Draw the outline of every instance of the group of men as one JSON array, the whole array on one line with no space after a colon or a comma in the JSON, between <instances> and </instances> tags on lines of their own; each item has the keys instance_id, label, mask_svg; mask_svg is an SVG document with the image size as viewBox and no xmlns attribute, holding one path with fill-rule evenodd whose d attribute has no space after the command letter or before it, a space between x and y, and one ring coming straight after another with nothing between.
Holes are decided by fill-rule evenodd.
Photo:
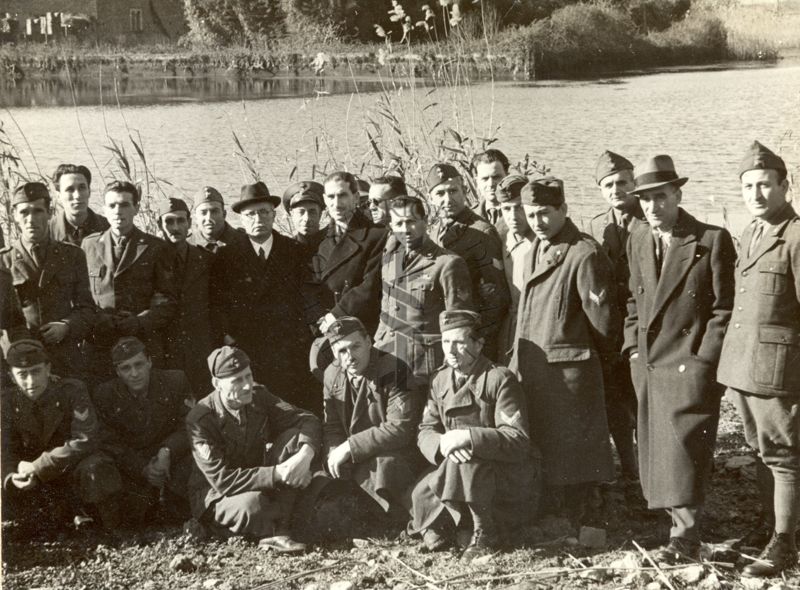
<instances>
[{"instance_id":1,"label":"group of men","mask_svg":"<svg viewBox=\"0 0 800 590\"><path fill-rule=\"evenodd\" d=\"M261 182L244 186L232 206L243 229L228 225L224 197L209 186L196 193L192 209L178 197L159 202L160 239L135 227L141 197L135 185L118 180L104 187L102 217L88 207L92 174L84 166L60 165L53 179L60 206L52 211L46 184L29 182L14 191L11 204L20 239L0 253L6 357L12 380L3 393L3 509L30 490L57 487L108 527L141 519L156 507L178 512L186 501L197 524L221 534L245 534L266 548L289 553L304 550L293 532L293 517L305 494L345 481L381 509L401 515L430 551L461 543L467 561L513 540L513 528L541 512L561 512L578 525L587 521L597 484L616 478L609 439L614 441L627 485L638 481L650 509L666 508L672 520L668 544L654 555L663 564L699 559L699 523L712 463L721 397L726 388L741 411L748 443L758 452L764 523L750 538L764 551L744 572L753 576L775 575L797 562L794 534L800 508L797 398L800 386L800 220L788 200L787 170L782 158L755 141L739 165L743 199L754 220L744 232L738 254L728 230L701 222L681 207L684 183L669 155L654 156L639 166L608 150L598 160L594 178L610 208L590 221L590 236L570 220L562 181L511 174L507 156L494 149L477 155L470 166L479 201L470 209L468 180L451 163L434 164L416 195L398 175L375 178L367 191L346 171L292 184L279 199ZM294 235L278 234L273 225L282 205Z\"/></svg>"}]
</instances>

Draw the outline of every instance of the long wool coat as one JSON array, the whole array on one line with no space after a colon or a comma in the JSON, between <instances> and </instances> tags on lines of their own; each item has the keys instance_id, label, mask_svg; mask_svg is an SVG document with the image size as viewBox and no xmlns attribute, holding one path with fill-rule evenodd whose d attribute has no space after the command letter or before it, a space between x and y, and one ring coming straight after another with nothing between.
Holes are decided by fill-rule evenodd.
<instances>
[{"instance_id":1,"label":"long wool coat","mask_svg":"<svg viewBox=\"0 0 800 590\"><path fill-rule=\"evenodd\" d=\"M730 317L734 293L733 269L736 255L731 237L726 230L700 222L681 209L659 279L656 272L654 239L649 225L641 224L633 231L628 244L628 258L630 265L630 294L625 328L624 353L638 352L638 359L631 359L631 372L638 399L638 440L641 484L650 509L698 504L703 501L705 487L710 473L719 416L721 389L716 382L715 375L726 326Z\"/></svg>"}]
</instances>

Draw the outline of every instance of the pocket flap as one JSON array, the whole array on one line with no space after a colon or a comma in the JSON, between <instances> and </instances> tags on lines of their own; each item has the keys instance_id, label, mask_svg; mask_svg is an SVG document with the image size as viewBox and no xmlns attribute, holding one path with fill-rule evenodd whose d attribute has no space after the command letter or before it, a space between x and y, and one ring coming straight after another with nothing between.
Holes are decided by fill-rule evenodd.
<instances>
[{"instance_id":1,"label":"pocket flap","mask_svg":"<svg viewBox=\"0 0 800 590\"><path fill-rule=\"evenodd\" d=\"M767 326L759 326L759 342L766 343L782 344L796 346L800 340L800 334L794 329L781 326Z\"/></svg>"},{"instance_id":2,"label":"pocket flap","mask_svg":"<svg viewBox=\"0 0 800 590\"><path fill-rule=\"evenodd\" d=\"M548 363L562 362L581 361L587 360L591 358L591 349L582 347L565 347L561 348L550 348L545 351Z\"/></svg>"},{"instance_id":3,"label":"pocket flap","mask_svg":"<svg viewBox=\"0 0 800 590\"><path fill-rule=\"evenodd\" d=\"M789 262L785 260L765 260L760 263L758 267L759 272L779 274L785 274L788 272Z\"/></svg>"}]
</instances>

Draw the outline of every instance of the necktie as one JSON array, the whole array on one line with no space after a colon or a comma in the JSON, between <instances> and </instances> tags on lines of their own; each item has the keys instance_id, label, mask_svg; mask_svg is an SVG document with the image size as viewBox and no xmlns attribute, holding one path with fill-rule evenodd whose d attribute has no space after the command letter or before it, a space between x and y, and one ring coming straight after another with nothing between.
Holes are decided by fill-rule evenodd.
<instances>
[{"instance_id":1,"label":"necktie","mask_svg":"<svg viewBox=\"0 0 800 590\"><path fill-rule=\"evenodd\" d=\"M263 247L259 247L258 252L258 257L259 257L261 261L265 263L267 259L265 251Z\"/></svg>"},{"instance_id":2,"label":"necktie","mask_svg":"<svg viewBox=\"0 0 800 590\"><path fill-rule=\"evenodd\" d=\"M218 243L216 242L207 242L205 245L205 249L213 254L217 253L218 247Z\"/></svg>"},{"instance_id":3,"label":"necktie","mask_svg":"<svg viewBox=\"0 0 800 590\"><path fill-rule=\"evenodd\" d=\"M657 278L659 278L662 270L665 256L666 245L660 235L654 233L653 236L655 248L655 252L656 272Z\"/></svg>"},{"instance_id":4,"label":"necktie","mask_svg":"<svg viewBox=\"0 0 800 590\"><path fill-rule=\"evenodd\" d=\"M126 240L120 239L114 244L114 249L113 254L115 263L119 263L124 253L125 248Z\"/></svg>"},{"instance_id":5,"label":"necktie","mask_svg":"<svg viewBox=\"0 0 800 590\"><path fill-rule=\"evenodd\" d=\"M456 391L461 390L459 389L463 388L467 381L467 376L462 374L456 374L455 377L455 383Z\"/></svg>"},{"instance_id":6,"label":"necktie","mask_svg":"<svg viewBox=\"0 0 800 590\"><path fill-rule=\"evenodd\" d=\"M496 225L498 218L498 209L496 208L487 208L487 215L492 225Z\"/></svg>"},{"instance_id":7,"label":"necktie","mask_svg":"<svg viewBox=\"0 0 800 590\"><path fill-rule=\"evenodd\" d=\"M41 244L33 244L31 247L31 254L37 268L41 268L42 267L44 255L43 254L43 248Z\"/></svg>"},{"instance_id":8,"label":"necktie","mask_svg":"<svg viewBox=\"0 0 800 590\"><path fill-rule=\"evenodd\" d=\"M408 265L409 267L413 261L415 257L415 256L414 252L406 251L403 258L403 262L402 266L403 270L407 269Z\"/></svg>"},{"instance_id":9,"label":"necktie","mask_svg":"<svg viewBox=\"0 0 800 590\"><path fill-rule=\"evenodd\" d=\"M764 232L764 224L760 222L757 222L757 225L749 244L748 251L748 258L753 256L757 249Z\"/></svg>"}]
</instances>

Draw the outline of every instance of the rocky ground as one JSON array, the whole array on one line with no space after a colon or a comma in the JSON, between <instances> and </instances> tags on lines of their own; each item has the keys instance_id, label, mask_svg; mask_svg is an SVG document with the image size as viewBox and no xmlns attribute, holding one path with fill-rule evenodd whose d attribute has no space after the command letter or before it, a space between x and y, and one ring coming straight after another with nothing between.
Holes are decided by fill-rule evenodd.
<instances>
[{"instance_id":1,"label":"rocky ground","mask_svg":"<svg viewBox=\"0 0 800 590\"><path fill-rule=\"evenodd\" d=\"M743 536L755 523L757 516L754 466L741 437L739 423L731 406L723 401L723 417L719 434L716 464L705 527L705 562L693 566L657 569L647 559L648 551L666 542L668 524L665 514L627 509L622 491L610 485L604 492L606 518L595 529L573 530L565 519L549 518L518 532L517 547L466 565L460 562L455 553L430 554L419 550L416 541L406 538L398 524L388 528L374 521L355 538L315 548L302 557L282 557L260 551L255 545L241 539L197 541L182 533L181 527L150 529L112 539L65 529L25 532L6 522L3 528L3 587L9 589L182 589L251 590L282 589L323 590L374 589L409 590L414 588L447 589L628 588L664 589L697 588L708 590L735 588L774 590L800 588L800 569L792 571L782 580L747 580L737 574L745 559L728 549L727 541Z\"/></svg>"}]
</instances>

